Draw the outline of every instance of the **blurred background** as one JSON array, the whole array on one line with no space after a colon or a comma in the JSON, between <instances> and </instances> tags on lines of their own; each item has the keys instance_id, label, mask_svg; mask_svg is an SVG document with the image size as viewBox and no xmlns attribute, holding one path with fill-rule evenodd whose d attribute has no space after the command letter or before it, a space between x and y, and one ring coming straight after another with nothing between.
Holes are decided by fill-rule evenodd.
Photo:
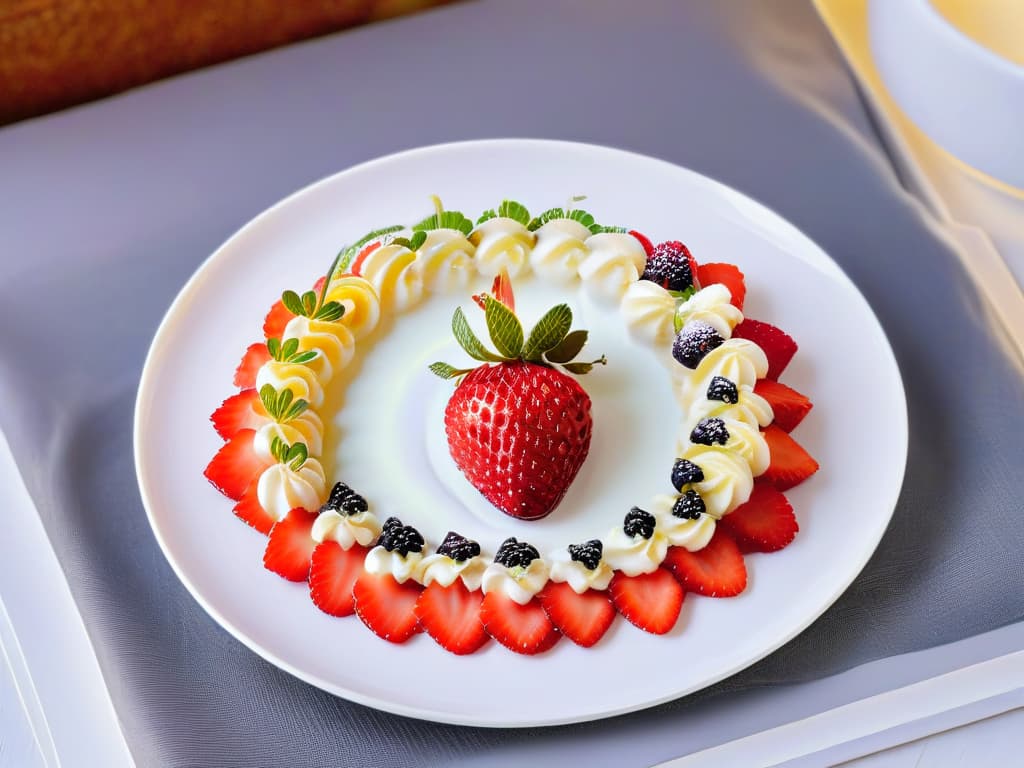
<instances>
[{"instance_id":1,"label":"blurred background","mask_svg":"<svg viewBox=\"0 0 1024 768\"><path fill-rule=\"evenodd\" d=\"M298 2L275 0L1 0L0 5L0 125L75 105L175 74L356 25L414 12L451 0L302 0Z\"/></svg>"}]
</instances>

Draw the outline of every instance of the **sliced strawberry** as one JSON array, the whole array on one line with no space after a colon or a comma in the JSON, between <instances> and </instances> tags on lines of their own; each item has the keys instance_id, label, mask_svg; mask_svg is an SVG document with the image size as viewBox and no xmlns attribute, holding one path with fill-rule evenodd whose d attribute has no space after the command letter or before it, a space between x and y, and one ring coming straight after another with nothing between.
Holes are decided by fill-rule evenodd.
<instances>
[{"instance_id":1,"label":"sliced strawberry","mask_svg":"<svg viewBox=\"0 0 1024 768\"><path fill-rule=\"evenodd\" d=\"M506 267L502 267L501 271L495 277L492 284L491 292L495 299L503 304L514 312L515 310L515 299L510 275Z\"/></svg>"},{"instance_id":2,"label":"sliced strawberry","mask_svg":"<svg viewBox=\"0 0 1024 768\"><path fill-rule=\"evenodd\" d=\"M538 601L532 600L523 606L500 592L491 592L484 596L480 611L480 617L488 633L504 646L518 653L532 655L547 649L557 642L557 631Z\"/></svg>"},{"instance_id":3,"label":"sliced strawberry","mask_svg":"<svg viewBox=\"0 0 1024 768\"><path fill-rule=\"evenodd\" d=\"M422 589L420 585L411 580L400 584L389 574L376 575L364 571L357 579L353 587L355 610L360 619L376 634L383 639L395 643L402 643L421 630L415 611L415 605Z\"/></svg>"},{"instance_id":4,"label":"sliced strawberry","mask_svg":"<svg viewBox=\"0 0 1024 768\"><path fill-rule=\"evenodd\" d=\"M648 258L653 254L654 246L651 240L641 233L635 230L631 230L627 232L637 240L638 240L644 249Z\"/></svg>"},{"instance_id":5,"label":"sliced strawberry","mask_svg":"<svg viewBox=\"0 0 1024 768\"><path fill-rule=\"evenodd\" d=\"M278 300L273 304L265 317L263 327L263 331L265 338L280 338L283 334L287 325L295 316L291 311L287 309L282 301Z\"/></svg>"},{"instance_id":6,"label":"sliced strawberry","mask_svg":"<svg viewBox=\"0 0 1024 768\"><path fill-rule=\"evenodd\" d=\"M248 347L235 373L234 384L241 389L254 388L257 372L270 359L270 354L265 343L254 343Z\"/></svg>"},{"instance_id":7,"label":"sliced strawberry","mask_svg":"<svg viewBox=\"0 0 1024 768\"><path fill-rule=\"evenodd\" d=\"M801 422L813 406L808 398L790 387L770 379L763 379L757 381L754 389L755 393L761 396L771 405L774 415L773 423L785 431L790 432Z\"/></svg>"},{"instance_id":8,"label":"sliced strawberry","mask_svg":"<svg viewBox=\"0 0 1024 768\"><path fill-rule=\"evenodd\" d=\"M226 399L222 404L211 416L211 420L217 433L225 440L229 439L241 429L251 429L255 430L267 423L269 418L255 389L251 388L242 391Z\"/></svg>"},{"instance_id":9,"label":"sliced strawberry","mask_svg":"<svg viewBox=\"0 0 1024 768\"><path fill-rule=\"evenodd\" d=\"M249 484L242 497L233 509L235 515L264 535L269 535L277 519L264 509L259 501L257 492L259 476L258 474Z\"/></svg>"},{"instance_id":10,"label":"sliced strawberry","mask_svg":"<svg viewBox=\"0 0 1024 768\"><path fill-rule=\"evenodd\" d=\"M757 482L748 501L723 517L719 524L732 534L741 550L747 552L772 552L784 548L792 541L799 529L793 510L785 496L776 487L764 482Z\"/></svg>"},{"instance_id":11,"label":"sliced strawberry","mask_svg":"<svg viewBox=\"0 0 1024 768\"><path fill-rule=\"evenodd\" d=\"M685 589L708 597L729 597L737 595L744 590L747 582L747 573L742 554L733 538L723 528L716 528L715 534L706 547L693 553L682 547L670 547L664 563L672 572Z\"/></svg>"},{"instance_id":12,"label":"sliced strawberry","mask_svg":"<svg viewBox=\"0 0 1024 768\"><path fill-rule=\"evenodd\" d=\"M347 616L354 612L353 588L356 580L363 572L363 566L368 549L355 543L348 551L335 541L326 541L317 545L312 554L309 574L310 598L319 609L333 616Z\"/></svg>"},{"instance_id":13,"label":"sliced strawberry","mask_svg":"<svg viewBox=\"0 0 1024 768\"><path fill-rule=\"evenodd\" d=\"M472 654L490 639L481 621L480 612L483 596L480 590L469 591L459 579L446 588L435 580L420 593L415 605L415 613L421 625L436 642L447 650L458 655Z\"/></svg>"},{"instance_id":14,"label":"sliced strawberry","mask_svg":"<svg viewBox=\"0 0 1024 768\"><path fill-rule=\"evenodd\" d=\"M251 429L241 429L233 436L221 448L206 467L204 474L211 483L226 496L236 501L241 500L249 484L271 463L256 454L254 448L255 431Z\"/></svg>"},{"instance_id":15,"label":"sliced strawberry","mask_svg":"<svg viewBox=\"0 0 1024 768\"><path fill-rule=\"evenodd\" d=\"M354 275L361 276L361 269L366 257L380 247L383 243L380 239L365 246L355 258L350 266L350 272Z\"/></svg>"},{"instance_id":16,"label":"sliced strawberry","mask_svg":"<svg viewBox=\"0 0 1024 768\"><path fill-rule=\"evenodd\" d=\"M746 290L744 276L742 272L734 265L726 263L707 263L697 267L697 278L701 287L705 287L711 284L724 284L730 291L732 304L739 309L743 309Z\"/></svg>"},{"instance_id":17,"label":"sliced strawberry","mask_svg":"<svg viewBox=\"0 0 1024 768\"><path fill-rule=\"evenodd\" d=\"M665 634L674 627L678 619L685 594L684 590L669 571L660 568L651 573L630 577L618 571L610 582L609 591L615 607L626 619L639 628L654 634Z\"/></svg>"},{"instance_id":18,"label":"sliced strawberry","mask_svg":"<svg viewBox=\"0 0 1024 768\"><path fill-rule=\"evenodd\" d=\"M612 624L616 612L607 592L592 589L578 595L567 583L550 582L538 596L544 610L555 626L572 641L580 646L589 647L598 642Z\"/></svg>"},{"instance_id":19,"label":"sliced strawberry","mask_svg":"<svg viewBox=\"0 0 1024 768\"><path fill-rule=\"evenodd\" d=\"M819 468L818 462L798 443L780 427L770 424L763 432L770 452L770 463L762 478L771 483L780 490L784 491L799 484L816 472Z\"/></svg>"},{"instance_id":20,"label":"sliced strawberry","mask_svg":"<svg viewBox=\"0 0 1024 768\"><path fill-rule=\"evenodd\" d=\"M733 337L746 339L754 342L760 346L767 356L769 367L767 375L768 379L776 380L788 364L798 349L796 342L787 334L774 326L757 320L745 319L733 329Z\"/></svg>"},{"instance_id":21,"label":"sliced strawberry","mask_svg":"<svg viewBox=\"0 0 1024 768\"><path fill-rule=\"evenodd\" d=\"M301 507L290 510L286 517L274 524L271 530L263 561L266 568L290 581L301 582L306 581L309 575L312 555L317 543L312 537L312 527L318 513L307 511Z\"/></svg>"}]
</instances>

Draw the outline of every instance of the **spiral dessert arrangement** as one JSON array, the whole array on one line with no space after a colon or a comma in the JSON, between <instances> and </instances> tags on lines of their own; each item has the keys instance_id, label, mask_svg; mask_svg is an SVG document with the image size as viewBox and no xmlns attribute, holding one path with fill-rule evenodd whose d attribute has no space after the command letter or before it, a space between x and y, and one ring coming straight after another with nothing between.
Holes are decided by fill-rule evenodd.
<instances>
[{"instance_id":1,"label":"spiral dessert arrangement","mask_svg":"<svg viewBox=\"0 0 1024 768\"><path fill-rule=\"evenodd\" d=\"M381 638L400 644L422 630L453 654L473 653L492 639L521 654L547 651L563 636L584 647L598 643L618 614L645 631L662 635L675 627L686 592L719 598L737 595L747 586L745 554L783 549L798 532L796 517L783 492L811 476L819 466L789 434L812 408L809 399L777 380L798 348L787 334L768 324L743 317L744 275L730 263L698 263L681 241L653 244L638 232L600 225L575 203L532 217L523 205L507 200L473 220L435 200L435 212L416 225L378 229L344 250L310 291L286 291L265 316L263 340L248 347L234 377L237 391L210 418L224 443L204 472L218 490L235 502L234 514L267 537L264 566L288 580L308 583L312 601L335 617L355 614ZM329 481L323 462L325 389L367 343L385 312L401 316L431 294L467 295L475 274L495 279L490 293L473 297L483 310L495 352L475 336L459 309L452 331L477 368L431 365L432 372L456 382L445 417L451 456L470 482L498 509L525 520L544 516L558 503L588 453L591 402L575 377L606 361L573 362L587 338L564 303L549 310L526 335L515 313L512 282L530 273L569 292L581 289L620 313L632 339L663 361L680 411L677 456L666 458L664 492L629 510L604 534L545 553L515 538L481 544L452 531L417 531L357 493L358 478ZM541 468L536 453L552 457Z\"/></svg>"}]
</instances>

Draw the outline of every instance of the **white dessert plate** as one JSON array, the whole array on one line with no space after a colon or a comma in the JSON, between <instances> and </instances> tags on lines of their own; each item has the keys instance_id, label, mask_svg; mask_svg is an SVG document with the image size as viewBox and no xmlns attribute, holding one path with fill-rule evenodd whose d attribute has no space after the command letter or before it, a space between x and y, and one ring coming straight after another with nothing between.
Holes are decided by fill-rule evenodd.
<instances>
[{"instance_id":1,"label":"white dessert plate","mask_svg":"<svg viewBox=\"0 0 1024 768\"><path fill-rule=\"evenodd\" d=\"M866 301L833 261L797 229L758 203L697 173L655 159L602 147L551 141L503 140L440 145L385 157L327 178L282 201L247 224L206 261L180 293L157 332L144 369L136 408L135 451L141 493L156 537L179 577L209 614L240 641L279 668L338 696L403 715L472 726L519 727L584 721L629 712L682 696L745 668L798 634L832 604L865 565L889 522L901 487L907 452L906 406L900 375L887 339ZM472 656L452 656L423 634L398 647L378 639L355 617L333 619L313 607L305 586L287 582L261 567L265 538L241 523L201 473L221 444L207 417L233 389L232 373L247 344L260 339L264 313L285 288L302 289L323 274L339 247L380 226L415 221L431 212L429 194L472 217L510 197L538 212L585 193L585 206L601 223L626 225L656 240L682 239L701 262L735 262L747 275L746 315L773 323L795 337L801 349L781 379L811 397L816 407L793 434L823 465L813 478L788 494L802 527L794 543L780 553L748 556L749 588L732 600L687 596L677 628L665 636L648 635L619 618L598 646L585 650L564 639L545 655L522 658L493 642ZM592 453L562 505L546 521L513 522L480 501L448 463L440 417L451 385L424 373L431 360L466 361L450 339L449 317L469 296L435 296L393 324L372 347L358 352L359 369L328 429L325 469L363 492L380 515L396 514L419 528L434 547L451 527L479 538L488 552L510 534L546 549L603 534L632 506L668 490L678 416L664 371L648 352L630 343L614 307L601 308L572 287L565 296L591 334L590 349L611 361L583 381L595 402ZM552 289L527 279L518 290L527 315L556 294Z\"/></svg>"}]
</instances>

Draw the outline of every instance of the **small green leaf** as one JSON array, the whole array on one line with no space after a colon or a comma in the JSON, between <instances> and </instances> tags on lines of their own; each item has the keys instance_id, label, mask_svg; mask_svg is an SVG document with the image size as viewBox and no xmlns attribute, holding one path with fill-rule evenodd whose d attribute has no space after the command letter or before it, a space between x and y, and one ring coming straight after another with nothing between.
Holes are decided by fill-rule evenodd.
<instances>
[{"instance_id":1,"label":"small green leaf","mask_svg":"<svg viewBox=\"0 0 1024 768\"><path fill-rule=\"evenodd\" d=\"M567 218L578 222L590 230L595 224L595 220L593 216L587 212L581 209L574 209L568 213Z\"/></svg>"},{"instance_id":2,"label":"small green leaf","mask_svg":"<svg viewBox=\"0 0 1024 768\"><path fill-rule=\"evenodd\" d=\"M474 369L458 369L444 362L435 362L429 366L429 370L436 375L446 380L466 374Z\"/></svg>"},{"instance_id":3,"label":"small green leaf","mask_svg":"<svg viewBox=\"0 0 1024 768\"><path fill-rule=\"evenodd\" d=\"M335 257L331 264L331 265L325 276L323 285L322 285L318 302L318 306L322 306L324 303L328 289L344 252L340 251Z\"/></svg>"},{"instance_id":4,"label":"small green leaf","mask_svg":"<svg viewBox=\"0 0 1024 768\"><path fill-rule=\"evenodd\" d=\"M529 213L526 207L517 202L509 200L503 200L497 211L498 216L512 219L525 226L529 223L530 219Z\"/></svg>"},{"instance_id":5,"label":"small green leaf","mask_svg":"<svg viewBox=\"0 0 1024 768\"><path fill-rule=\"evenodd\" d=\"M427 238L427 232L423 231L416 231L410 239L411 246L409 250L418 250L425 242Z\"/></svg>"},{"instance_id":6,"label":"small green leaf","mask_svg":"<svg viewBox=\"0 0 1024 768\"><path fill-rule=\"evenodd\" d=\"M312 317L315 313L317 306L317 296L315 292L311 291L307 291L302 295L301 300L304 311L303 314L308 317Z\"/></svg>"},{"instance_id":7,"label":"small green leaf","mask_svg":"<svg viewBox=\"0 0 1024 768\"><path fill-rule=\"evenodd\" d=\"M275 405L275 411L278 415L284 413L289 407L294 397L294 395L290 388L287 387L278 393Z\"/></svg>"},{"instance_id":8,"label":"small green leaf","mask_svg":"<svg viewBox=\"0 0 1024 768\"><path fill-rule=\"evenodd\" d=\"M455 211L443 211L440 216L440 220L436 213L415 224L412 228L415 231L429 231L439 229L451 229L459 231L466 235L470 233L473 227L472 221L466 217L461 212Z\"/></svg>"},{"instance_id":9,"label":"small green leaf","mask_svg":"<svg viewBox=\"0 0 1024 768\"><path fill-rule=\"evenodd\" d=\"M259 392L260 399L266 412L274 418L275 412L277 397L277 393L273 385L268 383L263 386Z\"/></svg>"},{"instance_id":10,"label":"small green leaf","mask_svg":"<svg viewBox=\"0 0 1024 768\"><path fill-rule=\"evenodd\" d=\"M507 358L517 358L523 353L524 337L524 331L518 318L506 305L487 294L485 298L485 318L492 341L499 352Z\"/></svg>"},{"instance_id":11,"label":"small green leaf","mask_svg":"<svg viewBox=\"0 0 1024 768\"><path fill-rule=\"evenodd\" d=\"M267 340L268 351L272 359L276 360L280 360L280 342L279 338L273 337Z\"/></svg>"},{"instance_id":12,"label":"small green leaf","mask_svg":"<svg viewBox=\"0 0 1024 768\"><path fill-rule=\"evenodd\" d=\"M565 211L561 208L552 208L545 211L538 216L530 220L527 227L530 231L535 231L549 221L556 219L566 218Z\"/></svg>"},{"instance_id":13,"label":"small green leaf","mask_svg":"<svg viewBox=\"0 0 1024 768\"><path fill-rule=\"evenodd\" d=\"M679 304L687 300L695 294L697 290L695 286L691 286L682 291L668 291L677 301Z\"/></svg>"},{"instance_id":14,"label":"small green leaf","mask_svg":"<svg viewBox=\"0 0 1024 768\"><path fill-rule=\"evenodd\" d=\"M563 364L567 363L580 353L588 338L588 332L585 330L577 330L567 334L558 345L547 350L545 354L546 359L553 363Z\"/></svg>"},{"instance_id":15,"label":"small green leaf","mask_svg":"<svg viewBox=\"0 0 1024 768\"><path fill-rule=\"evenodd\" d=\"M580 375L589 373L596 364L606 365L607 361L603 355L600 359L592 362L575 362L563 364L563 367L570 372L574 374Z\"/></svg>"},{"instance_id":16,"label":"small green leaf","mask_svg":"<svg viewBox=\"0 0 1024 768\"><path fill-rule=\"evenodd\" d=\"M293 357L298 350L298 346L299 342L297 338L290 338L283 342L281 346L281 358L286 361Z\"/></svg>"},{"instance_id":17,"label":"small green leaf","mask_svg":"<svg viewBox=\"0 0 1024 768\"><path fill-rule=\"evenodd\" d=\"M297 399L291 406L286 413L282 414L278 421L285 422L293 420L305 412L308 407L308 402L303 399Z\"/></svg>"},{"instance_id":18,"label":"small green leaf","mask_svg":"<svg viewBox=\"0 0 1024 768\"><path fill-rule=\"evenodd\" d=\"M294 355L289 358L287 362L298 364L305 364L310 362L316 358L317 352L313 350L309 350Z\"/></svg>"},{"instance_id":19,"label":"small green leaf","mask_svg":"<svg viewBox=\"0 0 1024 768\"><path fill-rule=\"evenodd\" d=\"M567 304L558 304L543 315L531 331L526 343L524 357L531 360L537 358L542 353L559 345L569 332L572 324L572 312Z\"/></svg>"},{"instance_id":20,"label":"small green leaf","mask_svg":"<svg viewBox=\"0 0 1024 768\"><path fill-rule=\"evenodd\" d=\"M594 224L589 227L592 234L609 233L623 233L627 232L627 228L618 226L609 226Z\"/></svg>"},{"instance_id":21,"label":"small green leaf","mask_svg":"<svg viewBox=\"0 0 1024 768\"><path fill-rule=\"evenodd\" d=\"M497 213L494 209L486 209L480 216L477 220L476 224L478 225L483 223L488 220L495 218L499 215Z\"/></svg>"},{"instance_id":22,"label":"small green leaf","mask_svg":"<svg viewBox=\"0 0 1024 768\"><path fill-rule=\"evenodd\" d=\"M297 442L291 446L288 450L283 463L287 463L293 471L298 471L308 458L308 450L305 444L301 442Z\"/></svg>"},{"instance_id":23,"label":"small green leaf","mask_svg":"<svg viewBox=\"0 0 1024 768\"><path fill-rule=\"evenodd\" d=\"M287 289L282 295L282 302L287 309L294 315L299 316L305 316L306 314L302 301L296 292Z\"/></svg>"},{"instance_id":24,"label":"small green leaf","mask_svg":"<svg viewBox=\"0 0 1024 768\"><path fill-rule=\"evenodd\" d=\"M500 362L502 358L490 352L473 332L461 308L457 308L453 316L452 325L453 334L460 345L472 358L485 362Z\"/></svg>"},{"instance_id":25,"label":"small green leaf","mask_svg":"<svg viewBox=\"0 0 1024 768\"><path fill-rule=\"evenodd\" d=\"M325 322L332 322L338 320L344 315L345 307L337 301L330 301L323 305L318 309L314 319L321 320Z\"/></svg>"},{"instance_id":26,"label":"small green leaf","mask_svg":"<svg viewBox=\"0 0 1024 768\"><path fill-rule=\"evenodd\" d=\"M676 312L673 319L673 325L675 333L679 333L684 325L684 321L682 317Z\"/></svg>"},{"instance_id":27,"label":"small green leaf","mask_svg":"<svg viewBox=\"0 0 1024 768\"><path fill-rule=\"evenodd\" d=\"M364 246L372 241L384 236L401 230L405 228L403 225L394 225L375 230L365 235L352 245L345 248L339 253L339 257L337 261L337 269L344 270L348 268L355 257Z\"/></svg>"},{"instance_id":28,"label":"small green leaf","mask_svg":"<svg viewBox=\"0 0 1024 768\"><path fill-rule=\"evenodd\" d=\"M287 445L280 437L276 436L272 439L271 446L271 455L280 462L283 463L285 459L284 458L288 449Z\"/></svg>"}]
</instances>

